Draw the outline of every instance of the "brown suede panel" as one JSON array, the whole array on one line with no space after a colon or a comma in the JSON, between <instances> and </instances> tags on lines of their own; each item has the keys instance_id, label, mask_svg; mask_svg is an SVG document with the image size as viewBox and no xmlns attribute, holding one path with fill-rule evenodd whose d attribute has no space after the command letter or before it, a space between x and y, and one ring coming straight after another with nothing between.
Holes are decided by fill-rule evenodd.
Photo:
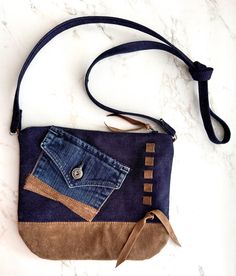
<instances>
[{"instance_id":1,"label":"brown suede panel","mask_svg":"<svg viewBox=\"0 0 236 276\"><path fill-rule=\"evenodd\" d=\"M92 221L93 219L99 211L99 210L96 209L90 206L78 201L60 193L39 179L31 174L27 177L26 182L24 186L24 189L37 193L41 195L49 198L53 200L58 201L77 214L83 218L88 221Z\"/></svg>"},{"instance_id":2,"label":"brown suede panel","mask_svg":"<svg viewBox=\"0 0 236 276\"><path fill-rule=\"evenodd\" d=\"M48 259L52 259L56 260L61 259L79 259L84 260L88 259L99 260L108 260L117 259L131 232L135 225L133 222L48 222L44 223L28 222L18 222L19 233L31 251L40 257ZM166 230L161 223L147 223L141 233L134 245L127 259L140 260L150 258L159 252L166 244L169 236Z\"/></svg>"}]
</instances>

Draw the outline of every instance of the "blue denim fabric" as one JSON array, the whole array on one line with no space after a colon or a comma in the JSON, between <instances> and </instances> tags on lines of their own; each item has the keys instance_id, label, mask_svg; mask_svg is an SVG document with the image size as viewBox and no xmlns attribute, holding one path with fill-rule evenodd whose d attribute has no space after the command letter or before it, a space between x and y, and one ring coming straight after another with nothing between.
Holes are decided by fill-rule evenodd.
<instances>
[{"instance_id":1,"label":"blue denim fabric","mask_svg":"<svg viewBox=\"0 0 236 276\"><path fill-rule=\"evenodd\" d=\"M126 177L130 169L116 160L97 149L91 145L59 128L51 127L46 136L41 144L42 152L32 173L36 177L60 193L69 197L98 209L102 206L115 189L119 189ZM83 175L81 179L74 179L72 175L72 170L82 165Z\"/></svg>"}]
</instances>

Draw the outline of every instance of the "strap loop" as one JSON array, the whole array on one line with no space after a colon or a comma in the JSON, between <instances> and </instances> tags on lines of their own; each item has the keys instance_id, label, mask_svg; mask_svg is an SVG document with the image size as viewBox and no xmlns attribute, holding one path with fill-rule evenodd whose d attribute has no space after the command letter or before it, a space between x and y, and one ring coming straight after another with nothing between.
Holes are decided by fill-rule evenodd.
<instances>
[{"instance_id":1,"label":"strap loop","mask_svg":"<svg viewBox=\"0 0 236 276\"><path fill-rule=\"evenodd\" d=\"M189 71L193 79L193 80L200 81L206 81L210 80L211 76L213 72L213 68L207 66L197 61L196 60L193 64L193 67L189 68Z\"/></svg>"}]
</instances>

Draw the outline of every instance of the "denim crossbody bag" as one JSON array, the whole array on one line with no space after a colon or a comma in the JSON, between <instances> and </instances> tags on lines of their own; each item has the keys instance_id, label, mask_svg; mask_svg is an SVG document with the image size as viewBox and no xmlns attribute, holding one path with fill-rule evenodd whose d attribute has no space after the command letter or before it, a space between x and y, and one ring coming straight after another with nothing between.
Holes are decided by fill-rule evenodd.
<instances>
[{"instance_id":1,"label":"denim crossbody bag","mask_svg":"<svg viewBox=\"0 0 236 276\"><path fill-rule=\"evenodd\" d=\"M117 266L127 259L140 260L152 257L162 249L170 238L179 246L179 242L169 222L169 199L170 181L173 153L173 143L176 138L175 130L162 119L156 119L146 115L122 111L106 106L93 97L89 89L89 75L94 65L103 59L115 55L144 50L155 49L162 50L174 55L181 60L188 68L192 78L198 82L200 111L205 129L209 138L213 143L220 144L228 143L230 136L230 130L226 123L213 112L209 106L207 81L211 78L213 69L198 62L193 62L182 52L164 38L154 31L137 23L125 19L102 16L91 16L71 19L62 23L51 30L37 43L28 56L19 74L14 102L11 133L18 133L20 148L20 171L18 217L19 233L31 251L43 258L52 259L74 259L117 260ZM118 116L134 125L134 130L145 129L145 132L129 132L110 126L108 132L76 129L57 126L29 127L21 130L21 119L22 111L19 107L19 94L21 81L30 63L43 46L59 33L75 26L93 23L115 24L135 29L145 33L161 41L135 41L116 46L102 53L92 62L85 76L85 88L90 99L99 107L111 113L110 116ZM222 141L217 138L212 124L212 117L222 126L224 133ZM140 121L137 117L151 121L153 125ZM155 125L162 129L163 134L154 129Z\"/></svg>"}]
</instances>

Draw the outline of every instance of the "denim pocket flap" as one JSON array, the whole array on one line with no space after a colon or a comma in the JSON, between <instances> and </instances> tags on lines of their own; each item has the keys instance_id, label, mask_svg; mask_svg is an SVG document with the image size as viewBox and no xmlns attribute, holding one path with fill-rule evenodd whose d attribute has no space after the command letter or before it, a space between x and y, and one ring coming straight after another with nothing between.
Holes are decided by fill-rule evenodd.
<instances>
[{"instance_id":1,"label":"denim pocket flap","mask_svg":"<svg viewBox=\"0 0 236 276\"><path fill-rule=\"evenodd\" d=\"M72 188L83 186L100 186L115 189L119 189L127 175L130 169L116 160L101 151L95 147L75 136L70 134L62 129L61 129L52 126L41 144L43 150L58 168L63 176L68 186Z\"/></svg>"}]
</instances>

